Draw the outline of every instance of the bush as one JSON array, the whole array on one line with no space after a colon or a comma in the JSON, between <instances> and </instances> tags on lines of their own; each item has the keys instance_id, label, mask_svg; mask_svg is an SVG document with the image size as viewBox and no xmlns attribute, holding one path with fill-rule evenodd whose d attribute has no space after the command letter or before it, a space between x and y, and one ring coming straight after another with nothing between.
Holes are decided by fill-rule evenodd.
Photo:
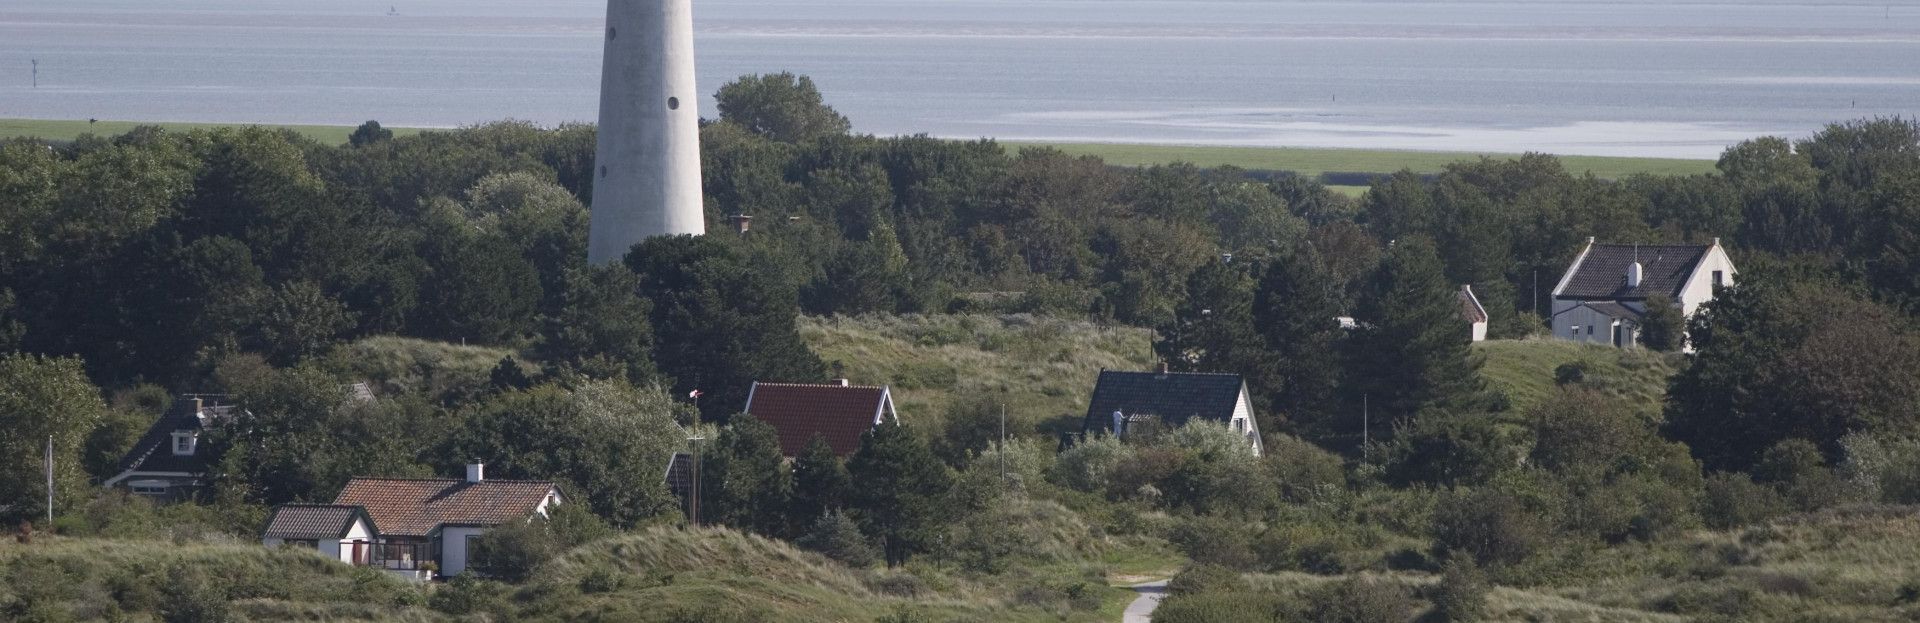
<instances>
[{"instance_id":1,"label":"bush","mask_svg":"<svg viewBox=\"0 0 1920 623\"><path fill-rule=\"evenodd\" d=\"M1219 565L1207 564L1198 564L1187 567L1173 577L1168 584L1168 594L1172 597L1214 592L1227 592L1245 590L1248 585L1240 573Z\"/></svg>"},{"instance_id":2,"label":"bush","mask_svg":"<svg viewBox=\"0 0 1920 623\"><path fill-rule=\"evenodd\" d=\"M177 566L169 570L167 586L158 613L160 620L166 623L224 623L237 620L230 608L228 597L223 590L201 572L191 567Z\"/></svg>"},{"instance_id":3,"label":"bush","mask_svg":"<svg viewBox=\"0 0 1920 623\"><path fill-rule=\"evenodd\" d=\"M1237 570L1252 570L1257 562L1254 558L1245 522L1222 517L1208 516L1196 516L1185 520L1176 525L1169 539L1180 551L1197 564L1215 565Z\"/></svg>"},{"instance_id":4,"label":"bush","mask_svg":"<svg viewBox=\"0 0 1920 623\"><path fill-rule=\"evenodd\" d=\"M1051 473L1055 482L1066 487L1085 492L1099 492L1107 490L1111 482L1111 475L1118 465L1130 459L1134 448L1123 443L1117 438L1107 435L1097 435L1059 454Z\"/></svg>"},{"instance_id":5,"label":"bush","mask_svg":"<svg viewBox=\"0 0 1920 623\"><path fill-rule=\"evenodd\" d=\"M1434 619L1441 622L1467 622L1480 620L1486 608L1486 601L1491 589L1485 577L1471 557L1463 554L1455 554L1449 558L1443 568L1441 581L1433 587L1430 599L1434 605Z\"/></svg>"},{"instance_id":6,"label":"bush","mask_svg":"<svg viewBox=\"0 0 1920 623\"><path fill-rule=\"evenodd\" d=\"M562 551L563 546L549 528L546 520L537 518L526 522L511 522L492 528L477 539L472 555L472 568L481 574L510 582L522 582L530 578L536 568Z\"/></svg>"},{"instance_id":7,"label":"bush","mask_svg":"<svg viewBox=\"0 0 1920 623\"><path fill-rule=\"evenodd\" d=\"M1706 481L1705 494L1702 506L1702 516L1707 526L1716 529L1728 529L1757 524L1788 512L1786 500L1773 488L1755 483L1744 474L1721 472L1709 476Z\"/></svg>"},{"instance_id":8,"label":"bush","mask_svg":"<svg viewBox=\"0 0 1920 623\"><path fill-rule=\"evenodd\" d=\"M449 614L461 615L488 613L507 620L510 609L506 596L509 592L507 587L498 582L478 578L463 574L453 578L445 584L435 588L428 601L429 608Z\"/></svg>"},{"instance_id":9,"label":"bush","mask_svg":"<svg viewBox=\"0 0 1920 623\"><path fill-rule=\"evenodd\" d=\"M1155 610L1152 619L1155 623L1270 623L1302 620L1296 602L1281 594L1245 592L1212 592L1190 595L1169 597Z\"/></svg>"},{"instance_id":10,"label":"bush","mask_svg":"<svg viewBox=\"0 0 1920 623\"><path fill-rule=\"evenodd\" d=\"M1494 567L1516 564L1525 560L1545 544L1550 534L1548 525L1512 495L1495 490L1475 490L1455 493L1444 498L1436 509L1433 528L1436 541L1436 553L1444 558L1455 552L1463 552L1472 557L1479 566Z\"/></svg>"},{"instance_id":11,"label":"bush","mask_svg":"<svg viewBox=\"0 0 1920 623\"><path fill-rule=\"evenodd\" d=\"M1348 579L1330 583L1310 591L1306 596L1309 619L1318 623L1407 623L1421 606L1411 589L1400 582L1368 576L1357 576Z\"/></svg>"},{"instance_id":12,"label":"bush","mask_svg":"<svg viewBox=\"0 0 1920 623\"><path fill-rule=\"evenodd\" d=\"M831 511L817 520L795 543L800 547L817 552L850 567L859 568L871 567L878 562L879 553L876 547L862 534L854 521L837 511Z\"/></svg>"},{"instance_id":13,"label":"bush","mask_svg":"<svg viewBox=\"0 0 1920 623\"><path fill-rule=\"evenodd\" d=\"M1347 482L1343 458L1316 445L1293 436L1275 435L1266 441L1262 462L1278 488L1278 492L1285 501L1300 504L1327 502L1333 497L1346 493Z\"/></svg>"}]
</instances>

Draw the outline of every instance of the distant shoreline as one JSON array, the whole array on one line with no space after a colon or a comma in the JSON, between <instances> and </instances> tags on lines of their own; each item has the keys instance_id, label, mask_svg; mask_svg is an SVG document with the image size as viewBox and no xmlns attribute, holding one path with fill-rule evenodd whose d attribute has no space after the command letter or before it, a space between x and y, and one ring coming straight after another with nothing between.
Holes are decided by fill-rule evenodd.
<instances>
[{"instance_id":1,"label":"distant shoreline","mask_svg":"<svg viewBox=\"0 0 1920 623\"><path fill-rule=\"evenodd\" d=\"M1057 142L995 139L1012 150L1030 147L1051 147L1076 155L1092 155L1119 166L1147 166L1183 161L1205 167L1230 166L1259 171L1290 171L1306 175L1333 173L1389 173L1407 169L1417 173L1437 173L1449 163L1480 157L1515 157L1520 154L1465 151L1432 151L1312 147L1258 147L1092 142ZM70 141L84 134L117 135L146 124L173 130L251 126L284 128L324 143L345 143L356 125L292 125L278 124L56 120L26 119L0 119L0 139L28 137ZM1636 174L1689 175L1714 171L1714 160L1573 155L1557 157L1575 174L1591 173L1599 178L1616 179ZM449 128L389 127L398 137ZM1351 194L1361 187L1343 187Z\"/></svg>"}]
</instances>

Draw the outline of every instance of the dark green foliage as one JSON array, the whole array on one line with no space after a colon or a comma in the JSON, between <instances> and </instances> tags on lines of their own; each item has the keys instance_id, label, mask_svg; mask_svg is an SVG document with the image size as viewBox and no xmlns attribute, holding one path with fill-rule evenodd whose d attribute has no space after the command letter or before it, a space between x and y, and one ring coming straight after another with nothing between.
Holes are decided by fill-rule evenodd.
<instances>
[{"instance_id":1,"label":"dark green foliage","mask_svg":"<svg viewBox=\"0 0 1920 623\"><path fill-rule=\"evenodd\" d=\"M1519 464L1520 445L1508 427L1503 427L1497 417L1484 414L1431 411L1394 430L1386 449L1388 461L1387 479L1398 484L1423 482L1446 485L1470 485L1486 482L1501 471Z\"/></svg>"},{"instance_id":2,"label":"dark green foliage","mask_svg":"<svg viewBox=\"0 0 1920 623\"><path fill-rule=\"evenodd\" d=\"M795 541L795 545L819 553L852 568L863 568L873 566L880 558L880 552L861 532L858 525L844 514L837 511L830 511L818 517Z\"/></svg>"},{"instance_id":3,"label":"dark green foliage","mask_svg":"<svg viewBox=\"0 0 1920 623\"><path fill-rule=\"evenodd\" d=\"M1182 570L1169 581L1167 588L1168 596L1185 596L1216 592L1231 592L1244 590L1247 583L1239 572L1223 566L1203 563L1189 566Z\"/></svg>"},{"instance_id":4,"label":"dark green foliage","mask_svg":"<svg viewBox=\"0 0 1920 623\"><path fill-rule=\"evenodd\" d=\"M793 486L788 513L789 526L796 532L805 530L829 512L837 512L845 507L852 484L845 465L834 453L823 437L816 434L793 464L792 477Z\"/></svg>"},{"instance_id":5,"label":"dark green foliage","mask_svg":"<svg viewBox=\"0 0 1920 623\"><path fill-rule=\"evenodd\" d=\"M507 587L499 582L481 579L468 573L453 578L433 591L428 601L429 606L435 610L452 615L465 615L486 613L498 615L511 612Z\"/></svg>"},{"instance_id":6,"label":"dark green foliage","mask_svg":"<svg viewBox=\"0 0 1920 623\"><path fill-rule=\"evenodd\" d=\"M515 583L523 582L531 577L536 568L559 553L563 548L542 520L508 521L510 522L489 529L476 540L472 552L472 569L485 576Z\"/></svg>"},{"instance_id":7,"label":"dark green foliage","mask_svg":"<svg viewBox=\"0 0 1920 623\"><path fill-rule=\"evenodd\" d=\"M936 544L941 526L953 519L942 508L941 501L951 487L952 476L921 440L896 423L884 423L862 434L862 446L848 461L847 470L854 485L848 492L848 508L867 533L879 540L888 565L894 566L904 563L911 555L927 551Z\"/></svg>"},{"instance_id":8,"label":"dark green foliage","mask_svg":"<svg viewBox=\"0 0 1920 623\"><path fill-rule=\"evenodd\" d=\"M638 277L622 265L585 268L568 272L559 297L557 310L546 318L535 352L550 364L562 365L595 378L624 378L637 386L654 381L656 370L653 362L654 334L650 321L653 305L638 294Z\"/></svg>"},{"instance_id":9,"label":"dark green foliage","mask_svg":"<svg viewBox=\"0 0 1920 623\"><path fill-rule=\"evenodd\" d=\"M1745 474L1720 472L1707 477L1705 484L1705 496L1702 502L1702 516L1706 526L1717 529L1728 529L1753 525L1786 513L1789 509L1785 499L1772 487L1755 483Z\"/></svg>"},{"instance_id":10,"label":"dark green foliage","mask_svg":"<svg viewBox=\"0 0 1920 623\"><path fill-rule=\"evenodd\" d=\"M360 147L391 140L393 136L392 130L385 128L377 121L369 120L356 128L349 136L349 146Z\"/></svg>"},{"instance_id":11,"label":"dark green foliage","mask_svg":"<svg viewBox=\"0 0 1920 623\"><path fill-rule=\"evenodd\" d=\"M1663 352L1677 351L1684 347L1686 339L1685 332L1686 319L1679 308L1667 297L1655 294L1645 301L1646 313L1642 320L1639 336L1641 344L1647 348Z\"/></svg>"},{"instance_id":12,"label":"dark green foliage","mask_svg":"<svg viewBox=\"0 0 1920 623\"><path fill-rule=\"evenodd\" d=\"M1469 336L1460 319L1455 289L1447 282L1431 242L1418 236L1396 241L1367 286L1354 316L1360 325L1351 338L1348 369L1366 372L1348 380L1344 387L1350 404L1358 404L1364 396L1376 421L1386 422L1413 417L1424 409L1470 405L1481 397L1481 385L1476 373L1480 362L1471 352ZM1348 435L1359 432L1358 417L1343 419L1337 430Z\"/></svg>"},{"instance_id":13,"label":"dark green foliage","mask_svg":"<svg viewBox=\"0 0 1920 623\"><path fill-rule=\"evenodd\" d=\"M722 87L715 96L721 121L733 123L774 140L791 143L804 142L827 136L846 133L850 128L848 120L825 104L819 91L809 77L783 72L774 74L743 76Z\"/></svg>"},{"instance_id":14,"label":"dark green foliage","mask_svg":"<svg viewBox=\"0 0 1920 623\"><path fill-rule=\"evenodd\" d=\"M776 432L773 427L748 414L738 414L729 419L729 424L719 434L713 446L704 456L701 519L770 536L777 536L787 533L789 502L793 487L792 473L784 462Z\"/></svg>"},{"instance_id":15,"label":"dark green foliage","mask_svg":"<svg viewBox=\"0 0 1920 623\"><path fill-rule=\"evenodd\" d=\"M1511 494L1489 489L1457 491L1444 497L1435 511L1433 531L1436 542L1436 554L1444 558L1458 552L1472 557L1481 567L1496 567L1521 563L1544 546L1551 534L1551 527L1539 513Z\"/></svg>"},{"instance_id":16,"label":"dark green foliage","mask_svg":"<svg viewBox=\"0 0 1920 623\"><path fill-rule=\"evenodd\" d=\"M109 415L98 389L89 382L78 359L44 357L22 354L0 354L0 498L13 501L5 511L0 511L0 521L9 526L24 518L43 517L47 509L43 457L50 438L56 460L55 483L68 502L77 499L76 492L85 491L86 476L80 459L89 436Z\"/></svg>"},{"instance_id":17,"label":"dark green foliage","mask_svg":"<svg viewBox=\"0 0 1920 623\"><path fill-rule=\"evenodd\" d=\"M215 581L207 578L203 572L184 565L169 568L157 614L164 623L224 623L237 620L228 603L229 598Z\"/></svg>"},{"instance_id":18,"label":"dark green foliage","mask_svg":"<svg viewBox=\"0 0 1920 623\"><path fill-rule=\"evenodd\" d=\"M801 340L793 323L798 311L792 286L775 280L717 237L655 237L636 246L625 262L640 277L639 292L653 303L651 322L656 334L655 357L663 373L674 378L674 393L681 396L697 388L707 394L700 404L705 418L720 420L745 408L746 395L754 381L805 382L825 378L825 367Z\"/></svg>"},{"instance_id":19,"label":"dark green foliage","mask_svg":"<svg viewBox=\"0 0 1920 623\"><path fill-rule=\"evenodd\" d=\"M1246 523L1241 520L1201 515L1181 521L1167 537L1187 558L1198 564L1222 567L1237 570L1252 570L1257 562Z\"/></svg>"},{"instance_id":20,"label":"dark green foliage","mask_svg":"<svg viewBox=\"0 0 1920 623\"><path fill-rule=\"evenodd\" d=\"M965 469L974 456L1000 440L1004 397L999 400L989 395L978 395L957 401L947 408L940 436L933 440L932 447L936 455L955 469ZM1023 435L1018 422L1009 422L1006 434L1013 439Z\"/></svg>"},{"instance_id":21,"label":"dark green foliage","mask_svg":"<svg viewBox=\"0 0 1920 623\"><path fill-rule=\"evenodd\" d=\"M1458 552L1448 558L1443 568L1440 582L1432 588L1430 600L1434 604L1433 615L1436 620L1444 622L1471 622L1481 620L1487 607L1485 603L1492 588L1470 555Z\"/></svg>"},{"instance_id":22,"label":"dark green foliage","mask_svg":"<svg viewBox=\"0 0 1920 623\"><path fill-rule=\"evenodd\" d=\"M1339 346L1344 335L1335 317L1343 315L1340 303L1341 285L1322 260L1322 256L1312 246L1278 254L1267 266L1258 284L1253 303L1253 321L1266 346L1269 364L1247 371L1250 389L1266 396L1268 418L1262 422L1262 431L1279 432L1282 416L1295 428L1321 436L1337 435L1343 428L1333 417L1337 411L1334 399L1340 371Z\"/></svg>"},{"instance_id":23,"label":"dark green foliage","mask_svg":"<svg viewBox=\"0 0 1920 623\"><path fill-rule=\"evenodd\" d=\"M1323 585L1309 592L1306 596L1308 618L1319 623L1405 623L1412 620L1421 605L1410 588L1396 580L1361 575Z\"/></svg>"}]
</instances>

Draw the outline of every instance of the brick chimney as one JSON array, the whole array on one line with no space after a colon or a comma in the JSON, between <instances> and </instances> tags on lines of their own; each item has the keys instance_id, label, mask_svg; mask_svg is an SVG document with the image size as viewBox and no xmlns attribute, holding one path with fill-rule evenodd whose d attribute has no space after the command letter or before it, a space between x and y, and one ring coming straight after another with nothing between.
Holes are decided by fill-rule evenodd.
<instances>
[{"instance_id":1,"label":"brick chimney","mask_svg":"<svg viewBox=\"0 0 1920 623\"><path fill-rule=\"evenodd\" d=\"M729 220L737 234L744 234L750 232L751 226L752 216L744 214L736 214L728 216Z\"/></svg>"}]
</instances>

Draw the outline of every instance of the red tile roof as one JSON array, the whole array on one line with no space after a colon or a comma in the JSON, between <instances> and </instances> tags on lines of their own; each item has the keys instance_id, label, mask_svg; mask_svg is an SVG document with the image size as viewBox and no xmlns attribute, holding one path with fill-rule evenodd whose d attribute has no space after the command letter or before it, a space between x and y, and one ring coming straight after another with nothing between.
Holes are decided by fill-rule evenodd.
<instances>
[{"instance_id":1,"label":"red tile roof","mask_svg":"<svg viewBox=\"0 0 1920 623\"><path fill-rule=\"evenodd\" d=\"M365 510L358 506L303 504L286 504L275 508L263 535L267 538L292 539L338 539L344 537L349 531L352 523L356 518L365 516ZM369 520L369 531L378 530Z\"/></svg>"},{"instance_id":2,"label":"red tile roof","mask_svg":"<svg viewBox=\"0 0 1920 623\"><path fill-rule=\"evenodd\" d=\"M822 436L836 454L844 458L858 449L861 434L870 429L882 413L889 419L896 417L887 387L769 383L755 382L745 411L775 428L784 455L791 457L800 455L815 435Z\"/></svg>"},{"instance_id":3,"label":"red tile roof","mask_svg":"<svg viewBox=\"0 0 1920 623\"><path fill-rule=\"evenodd\" d=\"M425 537L445 524L490 526L529 516L540 508L549 495L558 496L554 483L547 481L490 480L473 483L458 479L411 479L353 478L336 498L333 504L363 506L384 535Z\"/></svg>"}]
</instances>

